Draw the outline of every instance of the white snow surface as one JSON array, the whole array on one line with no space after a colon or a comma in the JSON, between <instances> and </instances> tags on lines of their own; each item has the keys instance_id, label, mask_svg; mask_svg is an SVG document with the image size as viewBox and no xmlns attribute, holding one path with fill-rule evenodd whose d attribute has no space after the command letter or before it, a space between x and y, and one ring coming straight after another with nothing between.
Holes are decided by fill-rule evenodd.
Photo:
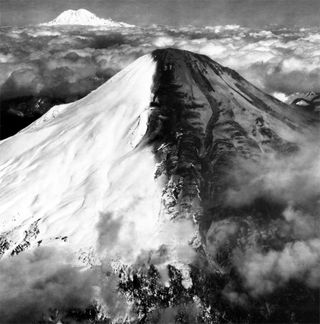
<instances>
[{"instance_id":1,"label":"white snow surface","mask_svg":"<svg viewBox=\"0 0 320 324\"><path fill-rule=\"evenodd\" d=\"M163 187L164 179L155 180L156 161L151 148L145 145L140 145L146 132L149 113L149 106L153 96L151 92L156 65L151 55L146 55L137 60L83 99L70 104L55 106L35 122L15 135L0 142L0 238L6 238L10 245L4 256L9 255L18 246L28 241L27 250L35 248L39 245L61 247L73 251L83 261L93 264L102 260L118 260L122 263L131 264L157 250L163 245L167 246L168 254L157 266L161 267L169 264L189 264L195 255L189 244L195 232L193 221L184 219L173 223L163 207ZM31 230L36 234L26 235ZM33 229L37 224L38 232Z\"/></svg>"},{"instance_id":2,"label":"white snow surface","mask_svg":"<svg viewBox=\"0 0 320 324\"><path fill-rule=\"evenodd\" d=\"M59 238L67 236L66 245L74 251L82 252L92 250L114 256L119 256L126 262L132 262L144 248L156 248L160 245L159 230L159 218L162 189L154 180L155 162L153 154L149 148L136 147L145 133L149 105L151 98L151 87L156 65L151 56L143 56L86 97L74 103L54 107L34 123L14 136L0 142L0 234L5 235L11 244L7 254L22 241L31 224L38 221L39 233L36 238L29 240L32 249L41 240L41 245L56 244Z\"/></svg>"},{"instance_id":3,"label":"white snow surface","mask_svg":"<svg viewBox=\"0 0 320 324\"><path fill-rule=\"evenodd\" d=\"M96 16L96 15L85 9L71 10L72 9L62 12L60 15L50 22L41 24L43 26L69 25L97 26L118 27L134 27L134 26L126 23L120 22L116 22L111 19L103 19Z\"/></svg>"}]
</instances>

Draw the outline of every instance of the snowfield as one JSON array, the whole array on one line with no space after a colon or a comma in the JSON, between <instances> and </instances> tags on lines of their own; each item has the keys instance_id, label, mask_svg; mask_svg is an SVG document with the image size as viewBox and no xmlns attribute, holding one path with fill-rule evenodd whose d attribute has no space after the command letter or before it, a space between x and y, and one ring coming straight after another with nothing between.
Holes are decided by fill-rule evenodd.
<instances>
[{"instance_id":1,"label":"snowfield","mask_svg":"<svg viewBox=\"0 0 320 324\"><path fill-rule=\"evenodd\" d=\"M126 23L120 22L116 22L110 19L103 19L98 17L89 11L85 9L79 9L77 10L67 10L61 13L60 15L50 22L41 24L43 26L48 26L71 25L94 26L118 27L134 27L134 26Z\"/></svg>"},{"instance_id":2,"label":"snowfield","mask_svg":"<svg viewBox=\"0 0 320 324\"><path fill-rule=\"evenodd\" d=\"M161 192L154 181L155 161L148 148L136 148L146 130L146 115L151 96L152 79L155 69L155 63L150 56L144 56L84 99L71 104L54 107L38 120L16 135L0 143L1 187L0 208L2 233L7 232L11 247L8 253L24 240L25 234L36 221L39 232L30 242L34 246L41 240L43 245L49 243L56 238L67 237L67 244L77 250L94 248L100 233L96 227L98 222L120 223L122 217L126 217L125 227L121 229L120 237L125 243L130 236L132 251L138 251L145 244L157 222ZM130 251L126 251L129 258L133 257Z\"/></svg>"}]
</instances>

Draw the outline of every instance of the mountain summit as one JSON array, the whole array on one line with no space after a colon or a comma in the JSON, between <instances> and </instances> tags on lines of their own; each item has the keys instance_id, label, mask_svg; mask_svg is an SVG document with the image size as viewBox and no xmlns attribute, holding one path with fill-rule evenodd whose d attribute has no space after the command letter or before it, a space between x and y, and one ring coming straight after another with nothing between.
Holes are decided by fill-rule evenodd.
<instances>
[{"instance_id":1,"label":"mountain summit","mask_svg":"<svg viewBox=\"0 0 320 324\"><path fill-rule=\"evenodd\" d=\"M41 24L46 26L67 25L79 25L96 26L119 27L132 27L134 26L121 22L116 22L110 19L103 19L96 16L96 15L85 9L79 9L77 10L67 10L63 12L57 17L53 20L47 23Z\"/></svg>"},{"instance_id":2,"label":"mountain summit","mask_svg":"<svg viewBox=\"0 0 320 324\"><path fill-rule=\"evenodd\" d=\"M140 58L83 99L70 104L55 106L39 119L16 135L0 142L0 158L1 194L0 201L1 229L8 244L2 245L2 254L15 253L40 241L45 244L57 237L68 237L68 245L78 250L96 249L99 241L99 222L121 222L121 237L137 232L130 248L139 253L142 246L148 247L144 238L159 234L159 219L161 224L183 222L190 231L190 237L173 238L172 244L179 244L181 238L188 247L190 239L195 239L200 246L212 219L212 210L223 201L225 190L235 184L226 176L239 160L253 161L263 157L267 153L289 154L297 149L297 139L307 133L314 122L313 116L284 104L257 89L235 72L201 55L174 49L161 49ZM165 238L160 235L157 240L153 239L149 248L155 249L160 246ZM26 242L25 233L32 231L32 236Z\"/></svg>"},{"instance_id":3,"label":"mountain summit","mask_svg":"<svg viewBox=\"0 0 320 324\"><path fill-rule=\"evenodd\" d=\"M201 309L213 309L207 314L208 324L225 312L214 313L217 307L225 307L219 301L237 296L240 305L245 305L256 292L257 286L247 278L246 261L260 246L263 253L274 251L273 256L290 242L294 242L296 233L283 226L283 213L292 201L294 180L287 189L282 175L288 176L285 166L293 160L318 122L312 114L284 104L256 88L235 72L202 55L174 49L161 49L140 58L83 99L67 105L55 106L38 120L14 136L0 142L0 217L1 233L0 250L3 260L11 256L18 258L28 251L36 251L41 247L69 248L78 258L78 262L95 266L110 263L124 275L123 266L152 266L146 275L126 275L120 287L137 300L137 308L146 316L154 307L179 304L182 293L184 302L193 303L196 297ZM146 289L156 289L162 282L179 284L179 290L164 287L158 294ZM259 285L268 280L268 289L273 289L271 279L283 280L272 272L269 277L258 277ZM272 190L266 185L276 170L281 183ZM201 273L205 272L206 280L218 280L213 292L203 291L210 288ZM242 289L230 274L235 272L245 282ZM319 259L317 255L308 264L310 276ZM303 186L304 199L298 207L302 209L308 190ZM156 273L160 272L148 284L144 279ZM164 302L174 290L179 294ZM278 166L277 162L270 163L275 158L284 162ZM288 279L295 273L292 265ZM264 179L264 171L271 166ZM299 268L297 274L303 273L303 268ZM261 276L268 276L265 269Z\"/></svg>"}]
</instances>

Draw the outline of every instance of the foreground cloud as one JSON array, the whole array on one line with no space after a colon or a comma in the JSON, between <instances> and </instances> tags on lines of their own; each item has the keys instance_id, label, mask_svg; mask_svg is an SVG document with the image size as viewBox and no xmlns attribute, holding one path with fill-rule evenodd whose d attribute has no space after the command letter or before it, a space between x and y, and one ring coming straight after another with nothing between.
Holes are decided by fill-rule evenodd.
<instances>
[{"instance_id":1,"label":"foreground cloud","mask_svg":"<svg viewBox=\"0 0 320 324\"><path fill-rule=\"evenodd\" d=\"M81 322L97 316L99 311L107 317L117 318L125 317L129 309L124 297L117 292L117 277L113 275L103 266L89 267L79 263L71 252L64 248L54 247L40 247L32 251L23 253L16 257L7 258L1 261L0 266L0 312L1 322L6 324L21 323L40 323L41 319L45 323L64 321ZM94 306L100 304L100 308Z\"/></svg>"},{"instance_id":2,"label":"foreground cloud","mask_svg":"<svg viewBox=\"0 0 320 324\"><path fill-rule=\"evenodd\" d=\"M261 160L250 163L249 161L238 161L236 170L230 174L235 184L234 188L227 189L225 197L226 218L212 223L207 235L207 240L210 253L217 259L222 252L227 250L232 259L232 264L242 277L248 294L255 297L263 295L269 295L278 289L295 281L303 284L313 289L320 289L320 236L319 232L320 216L320 210L319 206L320 198L319 182L320 178L319 150L315 149L320 136L315 132L313 139L300 142L298 151L288 156L273 156L269 154L262 155ZM237 303L245 303L245 297L237 298ZM230 216L229 209L233 211Z\"/></svg>"}]
</instances>

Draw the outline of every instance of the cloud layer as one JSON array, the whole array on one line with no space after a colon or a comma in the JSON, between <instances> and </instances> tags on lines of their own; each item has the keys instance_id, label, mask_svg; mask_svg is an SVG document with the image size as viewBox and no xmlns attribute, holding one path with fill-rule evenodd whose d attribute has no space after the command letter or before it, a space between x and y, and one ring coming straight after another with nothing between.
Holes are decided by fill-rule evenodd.
<instances>
[{"instance_id":1,"label":"cloud layer","mask_svg":"<svg viewBox=\"0 0 320 324\"><path fill-rule=\"evenodd\" d=\"M156 26L147 28L119 29L108 30L104 28L48 28L44 27L14 28L0 28L1 45L0 50L0 75L1 99L29 95L45 95L64 98L84 95L98 86L138 57L157 48L166 47L175 47L205 54L222 64L236 70L254 84L269 93L283 99L292 93L310 91L319 92L320 77L319 68L320 59L319 50L320 38L318 29L270 27L264 30L257 30L245 28L235 25L198 28L193 27L173 28Z\"/></svg>"},{"instance_id":2,"label":"cloud layer","mask_svg":"<svg viewBox=\"0 0 320 324\"><path fill-rule=\"evenodd\" d=\"M117 277L111 274L105 266L84 267L68 249L56 247L40 247L34 250L23 253L17 257L8 258L1 260L0 267L0 312L1 322L6 324L21 323L38 323L42 320L47 323L63 321L80 322L94 318L95 314L87 311L99 302L104 307L103 312L107 317L117 318L121 316L125 316L129 308L124 298L117 291Z\"/></svg>"}]
</instances>

